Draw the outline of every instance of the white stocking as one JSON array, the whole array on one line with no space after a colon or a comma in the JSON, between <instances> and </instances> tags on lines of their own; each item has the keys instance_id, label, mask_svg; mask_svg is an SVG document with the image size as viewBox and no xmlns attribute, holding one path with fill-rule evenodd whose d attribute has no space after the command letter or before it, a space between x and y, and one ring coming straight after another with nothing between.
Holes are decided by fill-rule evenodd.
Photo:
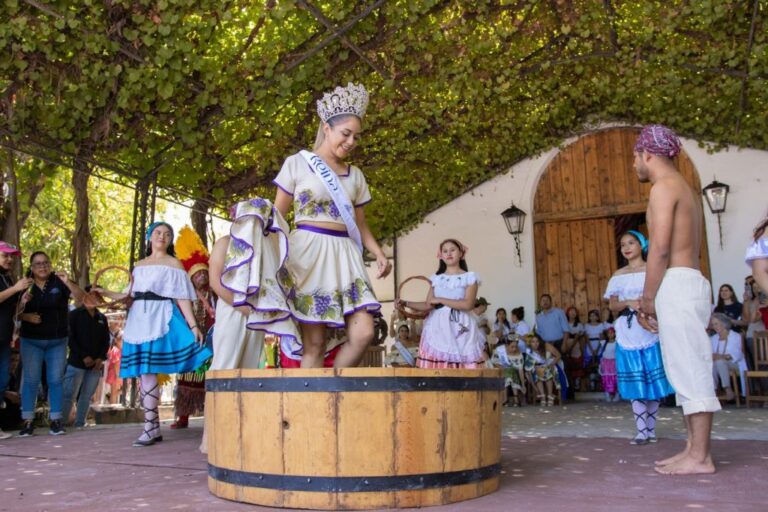
<instances>
[{"instance_id":1,"label":"white stocking","mask_svg":"<svg viewBox=\"0 0 768 512\"><path fill-rule=\"evenodd\" d=\"M646 401L642 400L632 400L631 403L633 412L635 419L637 431L638 432L636 438L646 439L649 437L648 418L648 413ZM658 402L656 402L657 406L658 409Z\"/></svg>"},{"instance_id":2,"label":"white stocking","mask_svg":"<svg viewBox=\"0 0 768 512\"><path fill-rule=\"evenodd\" d=\"M656 415L659 408L660 402L657 400L647 400L646 403L647 416L646 425L649 437L655 436L655 431Z\"/></svg>"},{"instance_id":3,"label":"white stocking","mask_svg":"<svg viewBox=\"0 0 768 512\"><path fill-rule=\"evenodd\" d=\"M145 423L144 424L144 431L138 440L147 441L151 438L159 436L160 432L159 427L159 413L158 408L160 392L157 381L157 374L143 374L141 377L141 399L144 410Z\"/></svg>"}]
</instances>

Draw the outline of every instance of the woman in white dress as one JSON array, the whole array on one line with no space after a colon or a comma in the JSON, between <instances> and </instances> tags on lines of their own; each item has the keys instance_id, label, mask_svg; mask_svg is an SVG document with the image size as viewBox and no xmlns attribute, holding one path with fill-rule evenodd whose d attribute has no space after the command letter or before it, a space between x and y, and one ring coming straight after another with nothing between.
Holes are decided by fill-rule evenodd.
<instances>
[{"instance_id":1,"label":"woman in white dress","mask_svg":"<svg viewBox=\"0 0 768 512\"><path fill-rule=\"evenodd\" d=\"M483 350L485 336L479 327L476 318L471 312L474 307L480 280L476 273L469 271L465 260L466 247L455 239L447 239L440 244L438 254L440 261L438 271L430 279L432 286L425 302L397 301L398 307L406 307L417 310L430 312L424 323L416 366L423 368L486 368Z\"/></svg>"},{"instance_id":2,"label":"woman in white dress","mask_svg":"<svg viewBox=\"0 0 768 512\"><path fill-rule=\"evenodd\" d=\"M133 270L133 284L130 292L132 301L124 326L120 374L121 378L141 377L141 397L145 420L143 432L132 445L138 447L150 446L163 440L160 430L158 406L160 394L157 378L158 373L172 374L196 371L213 355L203 344L204 336L193 312L192 303L197 297L194 287L181 262L174 257L173 231L169 223L157 222L150 225L147 231L148 256L138 262ZM126 294L111 292L98 288L99 293L118 299L125 298Z\"/></svg>"},{"instance_id":3,"label":"woman in white dress","mask_svg":"<svg viewBox=\"0 0 768 512\"><path fill-rule=\"evenodd\" d=\"M327 344L326 333L327 328L345 328L348 338L336 355L334 367L357 366L374 335L374 322L372 314L380 310L363 262L363 245L376 259L377 278L383 278L391 271L391 265L367 225L363 207L372 199L362 170L346 162L360 139L363 117L368 104L368 94L363 86L350 83L345 87L338 87L316 103L320 124L313 152L302 151L287 158L274 182L277 188L274 204L284 217L293 208L295 229L289 236L288 270L292 281L288 298L293 317L301 325L301 354L288 354L301 358L301 367L322 367Z\"/></svg>"},{"instance_id":4,"label":"woman in white dress","mask_svg":"<svg viewBox=\"0 0 768 512\"><path fill-rule=\"evenodd\" d=\"M618 315L614 324L616 339L616 362L619 396L631 401L637 432L631 443L635 445L642 445L656 441L655 424L660 400L674 391L665 376L658 336L642 327L637 318L637 311L645 280L645 256L648 242L642 234L636 231L629 231L620 238L620 248L628 263L614 274L609 281L604 297L610 301L610 310Z\"/></svg>"}]
</instances>

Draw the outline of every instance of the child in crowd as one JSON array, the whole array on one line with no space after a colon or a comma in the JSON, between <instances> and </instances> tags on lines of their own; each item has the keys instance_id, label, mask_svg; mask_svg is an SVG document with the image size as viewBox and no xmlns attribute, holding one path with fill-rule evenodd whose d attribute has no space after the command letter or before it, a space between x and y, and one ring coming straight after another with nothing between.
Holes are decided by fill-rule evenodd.
<instances>
[{"instance_id":1,"label":"child in crowd","mask_svg":"<svg viewBox=\"0 0 768 512\"><path fill-rule=\"evenodd\" d=\"M510 396L512 400L511 405L515 407L520 407L521 403L521 395L525 395L526 391L526 381L525 372L532 370L533 366L530 358L520 351L518 343L512 339L508 339L505 343L497 346L491 360L494 367L500 368L504 368L505 385L507 394L506 399L503 405L507 406L510 405Z\"/></svg>"},{"instance_id":2,"label":"child in crowd","mask_svg":"<svg viewBox=\"0 0 768 512\"><path fill-rule=\"evenodd\" d=\"M585 367L599 364L599 359L597 354L600 349L601 342L605 330L610 326L602 322L599 310L594 309L588 312L588 322L584 327L584 333L586 340L584 358L584 363Z\"/></svg>"},{"instance_id":3,"label":"child in crowd","mask_svg":"<svg viewBox=\"0 0 768 512\"><path fill-rule=\"evenodd\" d=\"M469 271L465 260L467 248L456 239L447 239L440 243L438 250L439 265L438 270L430 279L432 286L425 302L397 301L397 306L430 312L424 322L417 361L417 366L423 368L484 368L486 359L482 354L485 336L478 326L477 318L472 314L480 281L476 273Z\"/></svg>"},{"instance_id":4,"label":"child in crowd","mask_svg":"<svg viewBox=\"0 0 768 512\"><path fill-rule=\"evenodd\" d=\"M494 339L494 344L504 343L506 339L513 331L510 323L507 319L505 308L498 308L495 315L496 317L494 322L492 331Z\"/></svg>"},{"instance_id":5,"label":"child in crowd","mask_svg":"<svg viewBox=\"0 0 768 512\"><path fill-rule=\"evenodd\" d=\"M561 358L559 351L552 345L543 341L538 334L533 333L530 337L528 343L530 348L528 354L532 361L533 373L533 379L537 392L537 397L540 401L540 406L550 406L554 405L555 391L560 389L560 385L557 365Z\"/></svg>"},{"instance_id":6,"label":"child in crowd","mask_svg":"<svg viewBox=\"0 0 768 512\"><path fill-rule=\"evenodd\" d=\"M112 345L107 354L107 363L106 376L104 380L105 384L109 385L109 400L110 404L118 404L121 390L122 380L119 376L122 352L122 329L114 336Z\"/></svg>"},{"instance_id":7,"label":"child in crowd","mask_svg":"<svg viewBox=\"0 0 768 512\"><path fill-rule=\"evenodd\" d=\"M599 362L599 370L603 388L607 402L617 402L621 399L617 389L616 351L616 339L614 327L609 327L604 333L605 343L601 345L600 351L598 354Z\"/></svg>"}]
</instances>

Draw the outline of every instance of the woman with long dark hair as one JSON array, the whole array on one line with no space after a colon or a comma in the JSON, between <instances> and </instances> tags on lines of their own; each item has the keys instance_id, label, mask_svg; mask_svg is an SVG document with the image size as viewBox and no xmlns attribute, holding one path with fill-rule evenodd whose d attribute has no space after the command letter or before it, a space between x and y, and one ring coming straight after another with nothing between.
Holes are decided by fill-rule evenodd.
<instances>
[{"instance_id":1,"label":"woman with long dark hair","mask_svg":"<svg viewBox=\"0 0 768 512\"><path fill-rule=\"evenodd\" d=\"M740 326L745 324L741 320L743 310L743 306L741 302L739 302L732 286L726 283L721 286L718 292L718 299L715 307L714 312L719 313L723 313L731 319L731 326L738 332L740 332Z\"/></svg>"},{"instance_id":2,"label":"woman with long dark hair","mask_svg":"<svg viewBox=\"0 0 768 512\"><path fill-rule=\"evenodd\" d=\"M132 445L136 447L150 446L163 440L160 430L158 405L160 394L157 378L158 373L174 374L196 371L211 357L211 352L203 344L202 326L198 325L192 307L192 302L197 296L191 281L181 262L175 258L173 228L165 222L155 222L149 226L146 236L148 248L146 257L138 262L133 270L133 283L131 291L132 304L128 312L124 329L120 378L140 377L142 405L144 409L144 430ZM99 292L113 298L126 298L126 294L110 292L99 288Z\"/></svg>"},{"instance_id":3,"label":"woman with long dark hair","mask_svg":"<svg viewBox=\"0 0 768 512\"><path fill-rule=\"evenodd\" d=\"M661 399L674 391L665 376L661 354L658 335L643 328L638 321L637 312L644 285L648 242L644 235L638 231L630 230L620 238L620 249L628 264L616 271L609 281L604 297L610 301L610 310L618 315L614 325L617 344L615 350L619 394L622 398L631 400L636 426L636 434L630 444L643 445L657 440L655 429L656 415Z\"/></svg>"},{"instance_id":4,"label":"woman with long dark hair","mask_svg":"<svg viewBox=\"0 0 768 512\"><path fill-rule=\"evenodd\" d=\"M25 423L18 436L25 437L31 436L35 433L33 424L37 394L42 376L42 367L45 362L49 399L50 435L60 435L65 433L63 426L63 381L66 364L68 340L68 307L70 296L79 302L84 296L83 290L68 279L66 272L52 272L49 256L40 250L30 256L30 267L26 276L32 278L33 283L21 299L25 306L21 317L20 350L22 361L22 417Z\"/></svg>"}]
</instances>

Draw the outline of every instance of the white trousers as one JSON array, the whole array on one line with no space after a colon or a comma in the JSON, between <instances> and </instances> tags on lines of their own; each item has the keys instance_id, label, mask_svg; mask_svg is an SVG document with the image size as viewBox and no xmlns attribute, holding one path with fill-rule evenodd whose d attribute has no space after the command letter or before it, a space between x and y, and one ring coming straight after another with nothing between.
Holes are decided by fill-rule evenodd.
<instances>
[{"instance_id":1,"label":"white trousers","mask_svg":"<svg viewBox=\"0 0 768 512\"><path fill-rule=\"evenodd\" d=\"M698 270L685 267L675 267L667 269L657 294L655 302L663 362L667 378L676 392L676 401L678 406L682 406L684 415L717 411L721 409L712 384L713 366L711 341L706 331L711 311L711 286Z\"/></svg>"},{"instance_id":2,"label":"white trousers","mask_svg":"<svg viewBox=\"0 0 768 512\"><path fill-rule=\"evenodd\" d=\"M259 369L261 361L264 343L264 332L251 330L246 327L247 317L242 314L224 301L219 299L216 309L216 322L213 335L213 358L210 369L214 370L235 369Z\"/></svg>"}]
</instances>

